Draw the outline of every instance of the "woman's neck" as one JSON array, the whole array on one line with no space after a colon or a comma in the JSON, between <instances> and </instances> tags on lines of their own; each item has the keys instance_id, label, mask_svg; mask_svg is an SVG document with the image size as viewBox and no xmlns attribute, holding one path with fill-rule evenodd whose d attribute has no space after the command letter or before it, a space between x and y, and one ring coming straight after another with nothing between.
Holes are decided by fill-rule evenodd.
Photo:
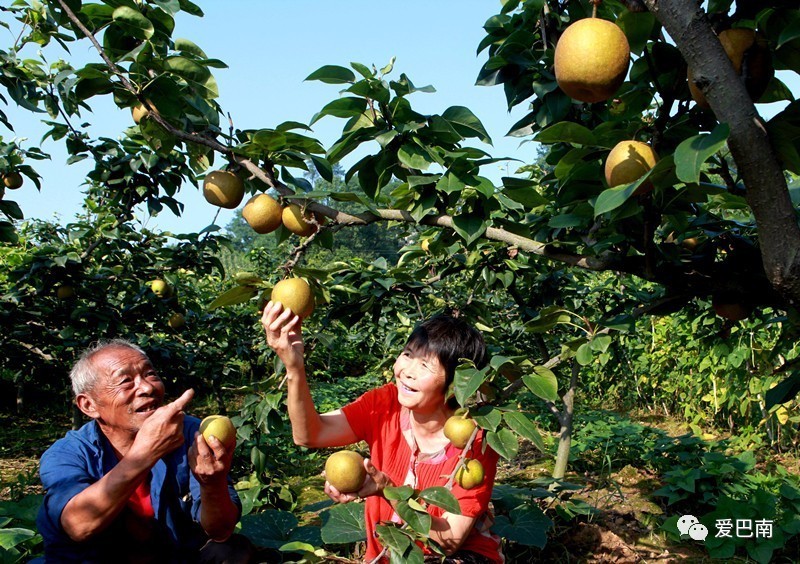
<instances>
[{"instance_id":1,"label":"woman's neck","mask_svg":"<svg viewBox=\"0 0 800 564\"><path fill-rule=\"evenodd\" d=\"M444 448L449 441L444 436L443 432L444 424L451 414L449 409L445 407L430 414L425 414L417 412L411 412L411 428L420 451L427 453L435 452Z\"/></svg>"}]
</instances>

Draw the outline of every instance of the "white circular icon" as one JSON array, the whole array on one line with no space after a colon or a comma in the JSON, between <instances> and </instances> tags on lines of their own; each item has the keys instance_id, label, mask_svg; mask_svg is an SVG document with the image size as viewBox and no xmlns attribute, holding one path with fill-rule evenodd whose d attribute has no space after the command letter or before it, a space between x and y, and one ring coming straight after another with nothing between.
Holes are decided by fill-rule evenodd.
<instances>
[{"instance_id":1,"label":"white circular icon","mask_svg":"<svg viewBox=\"0 0 800 564\"><path fill-rule=\"evenodd\" d=\"M699 520L695 516L691 515L685 515L680 517L677 523L678 530L682 535L688 535L691 526L699 523Z\"/></svg>"},{"instance_id":2,"label":"white circular icon","mask_svg":"<svg viewBox=\"0 0 800 564\"><path fill-rule=\"evenodd\" d=\"M689 529L689 535L693 540L698 541L704 541L708 535L708 530L706 526L700 523L696 523L691 525Z\"/></svg>"}]
</instances>

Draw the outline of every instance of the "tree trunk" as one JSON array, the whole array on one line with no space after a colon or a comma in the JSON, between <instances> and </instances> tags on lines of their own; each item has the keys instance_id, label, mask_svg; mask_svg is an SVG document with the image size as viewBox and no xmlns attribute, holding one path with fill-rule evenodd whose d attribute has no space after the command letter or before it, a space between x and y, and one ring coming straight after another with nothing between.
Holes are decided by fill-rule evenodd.
<instances>
[{"instance_id":1,"label":"tree trunk","mask_svg":"<svg viewBox=\"0 0 800 564\"><path fill-rule=\"evenodd\" d=\"M16 385L16 414L20 415L24 412L25 404L24 400L25 392L25 386L23 381L18 381Z\"/></svg>"},{"instance_id":2,"label":"tree trunk","mask_svg":"<svg viewBox=\"0 0 800 564\"><path fill-rule=\"evenodd\" d=\"M789 195L783 169L772 147L762 119L750 99L743 82L736 74L721 44L713 32L700 3L696 0L643 0L648 8L661 23L674 41L693 72L695 83L703 92L719 121L730 126L728 144L745 184L748 202L756 220L763 265L768 278L777 291L791 304L800 304L800 231Z\"/></svg>"},{"instance_id":3,"label":"tree trunk","mask_svg":"<svg viewBox=\"0 0 800 564\"><path fill-rule=\"evenodd\" d=\"M559 437L559 442L555 464L552 477L559 480L564 478L568 464L571 444L571 436L573 428L574 408L574 398L577 385L579 370L579 365L576 360L573 360L572 371L569 388L565 393L562 398L564 409L559 417L561 425Z\"/></svg>"}]
</instances>

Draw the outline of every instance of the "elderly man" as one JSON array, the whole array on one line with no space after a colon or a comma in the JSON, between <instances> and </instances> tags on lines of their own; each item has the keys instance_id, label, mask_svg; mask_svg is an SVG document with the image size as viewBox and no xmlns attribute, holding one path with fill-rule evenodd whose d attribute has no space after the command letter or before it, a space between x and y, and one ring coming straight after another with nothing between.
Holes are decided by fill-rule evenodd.
<instances>
[{"instance_id":1,"label":"elderly man","mask_svg":"<svg viewBox=\"0 0 800 564\"><path fill-rule=\"evenodd\" d=\"M217 557L231 548L229 540L240 515L241 505L228 477L233 453L213 436L207 441L198 433L199 419L183 414L194 393L189 389L174 402L163 405L165 387L143 350L125 340L104 341L85 351L70 373L77 407L92 420L77 431L70 431L43 454L39 471L46 495L36 522L45 542L45 557L48 562L149 562L246 561L245 555Z\"/></svg>"}]
</instances>

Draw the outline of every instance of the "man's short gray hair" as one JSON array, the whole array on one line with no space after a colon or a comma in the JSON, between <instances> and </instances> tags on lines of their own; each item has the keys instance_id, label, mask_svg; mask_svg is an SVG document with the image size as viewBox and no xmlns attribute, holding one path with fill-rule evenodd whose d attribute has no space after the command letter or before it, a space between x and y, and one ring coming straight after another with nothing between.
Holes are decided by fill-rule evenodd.
<instances>
[{"instance_id":1,"label":"man's short gray hair","mask_svg":"<svg viewBox=\"0 0 800 564\"><path fill-rule=\"evenodd\" d=\"M70 372L70 377L73 391L76 397L81 394L86 393L93 388L99 375L96 370L93 361L94 356L106 349L111 348L126 348L131 349L147 357L146 353L137 345L125 339L109 339L97 341L84 350Z\"/></svg>"}]
</instances>

